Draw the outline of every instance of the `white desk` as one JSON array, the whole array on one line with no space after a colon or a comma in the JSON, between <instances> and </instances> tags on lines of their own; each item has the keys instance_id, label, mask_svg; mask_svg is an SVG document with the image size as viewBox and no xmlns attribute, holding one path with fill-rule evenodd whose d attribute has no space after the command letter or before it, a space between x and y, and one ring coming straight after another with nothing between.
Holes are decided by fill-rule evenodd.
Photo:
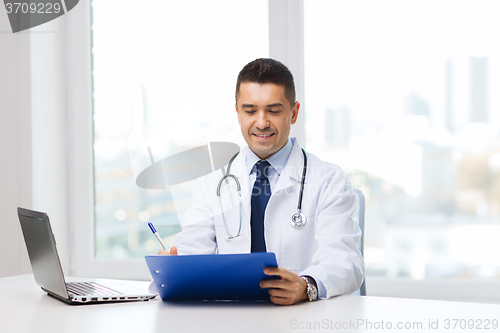
<instances>
[{"instance_id":1,"label":"white desk","mask_svg":"<svg viewBox=\"0 0 500 333\"><path fill-rule=\"evenodd\" d=\"M407 325L421 324L420 332L430 331L435 332L449 331L464 332L477 330L458 329L463 322L453 320L481 320L484 329L486 319L500 321L500 304L480 304L389 298L375 297L343 296L324 301L297 304L293 306L278 306L268 303L232 302L163 302L159 299L143 302L72 306L50 297L37 286L32 275L22 275L0 279L0 332L16 333L35 332L65 333L72 332L118 332L122 333L131 332L253 332L308 332L312 331L329 332L337 331L350 332L375 331L410 332L418 330ZM429 321L434 323L438 320L439 329L429 329ZM490 328L481 332L500 332L500 326L495 330L490 323ZM146 287L148 283L136 282L132 284ZM450 329L446 330L446 319L450 320ZM397 329L398 322L403 325L403 329ZM392 329L387 329L388 324L392 325ZM359 322L358 326L350 325ZM456 322L456 329L452 329ZM372 329L368 326L371 322Z\"/></svg>"}]
</instances>

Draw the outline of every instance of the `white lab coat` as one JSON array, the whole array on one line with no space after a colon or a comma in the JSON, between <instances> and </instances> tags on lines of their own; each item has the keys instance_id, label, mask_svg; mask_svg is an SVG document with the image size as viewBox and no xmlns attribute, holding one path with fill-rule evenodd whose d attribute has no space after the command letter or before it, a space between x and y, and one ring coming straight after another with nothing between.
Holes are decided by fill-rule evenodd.
<instances>
[{"instance_id":1,"label":"white lab coat","mask_svg":"<svg viewBox=\"0 0 500 333\"><path fill-rule=\"evenodd\" d=\"M363 280L365 267L359 248L361 233L358 224L358 201L346 176L340 167L323 161L312 154L307 154L307 171L301 210L307 216L307 223L303 227L295 228L290 225L291 217L297 210L303 166L303 157L300 146L292 137L293 147L286 166L282 172L270 198L265 213L265 236L267 251L275 253L278 265L298 274L311 276L317 281L321 281L326 289L327 297L353 292L359 288ZM232 164L231 171L240 181L242 197L242 217L241 236L229 240L221 215L221 209L216 194L217 185L222 175L222 169L197 180L190 206L181 222L183 230L173 239L179 254L249 253L251 244L250 228L251 196L253 184L249 184L249 173L244 160L249 146L245 146ZM227 225L232 236L237 233L239 224L239 211L235 183L232 179L228 184L223 184L221 192Z\"/></svg>"}]
</instances>

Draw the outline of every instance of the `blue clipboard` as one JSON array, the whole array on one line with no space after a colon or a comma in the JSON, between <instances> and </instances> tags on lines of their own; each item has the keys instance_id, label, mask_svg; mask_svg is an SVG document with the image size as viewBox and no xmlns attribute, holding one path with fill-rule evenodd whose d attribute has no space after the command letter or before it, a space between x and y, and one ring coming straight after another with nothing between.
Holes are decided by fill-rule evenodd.
<instances>
[{"instance_id":1,"label":"blue clipboard","mask_svg":"<svg viewBox=\"0 0 500 333\"><path fill-rule=\"evenodd\" d=\"M277 261L274 253L251 253L247 254L217 254L197 255L145 256L146 261L155 285L162 300L270 300L268 290L259 287L260 280L278 278L278 276L269 276L262 273L265 267L277 267Z\"/></svg>"}]
</instances>

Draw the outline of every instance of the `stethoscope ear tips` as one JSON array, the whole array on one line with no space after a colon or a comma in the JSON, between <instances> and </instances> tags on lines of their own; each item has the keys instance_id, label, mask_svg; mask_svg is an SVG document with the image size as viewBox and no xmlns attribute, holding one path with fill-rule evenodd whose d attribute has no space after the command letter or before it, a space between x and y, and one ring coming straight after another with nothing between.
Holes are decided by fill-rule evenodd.
<instances>
[{"instance_id":1,"label":"stethoscope ear tips","mask_svg":"<svg viewBox=\"0 0 500 333\"><path fill-rule=\"evenodd\" d=\"M305 225L306 223L306 218L304 214L297 212L293 214L291 218L291 225L294 227L301 227Z\"/></svg>"}]
</instances>

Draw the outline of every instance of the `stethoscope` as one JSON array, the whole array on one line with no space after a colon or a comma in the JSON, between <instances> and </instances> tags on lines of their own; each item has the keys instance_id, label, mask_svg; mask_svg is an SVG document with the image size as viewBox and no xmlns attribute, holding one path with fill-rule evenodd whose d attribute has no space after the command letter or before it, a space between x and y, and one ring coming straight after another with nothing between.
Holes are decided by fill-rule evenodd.
<instances>
[{"instance_id":1,"label":"stethoscope","mask_svg":"<svg viewBox=\"0 0 500 333\"><path fill-rule=\"evenodd\" d=\"M216 191L222 215L222 217L225 229L230 238L227 239L232 239L240 236L241 229L242 223L242 203L241 188L240 183L237 177L229 172L233 162L239 153L238 151L229 161L226 173L222 177L219 181ZM229 231L226 221L220 193L221 186L223 181L230 178L231 178L235 181L237 188L239 203L239 228L237 234L233 236ZM307 167L307 157L304 149L301 149L303 154L304 159L302 175L300 189L299 198L297 208L297 212L294 213L291 218L291 223L292 227L299 228L305 225L307 221L306 217L301 211L301 207Z\"/></svg>"}]
</instances>

